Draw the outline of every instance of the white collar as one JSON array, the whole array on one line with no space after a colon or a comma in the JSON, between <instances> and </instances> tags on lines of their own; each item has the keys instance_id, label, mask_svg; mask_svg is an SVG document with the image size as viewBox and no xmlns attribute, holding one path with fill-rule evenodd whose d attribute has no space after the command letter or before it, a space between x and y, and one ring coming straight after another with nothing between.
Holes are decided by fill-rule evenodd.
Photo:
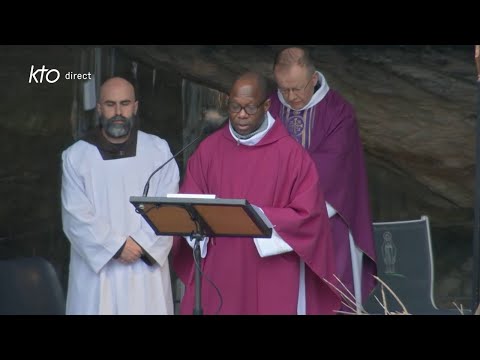
<instances>
[{"instance_id":1,"label":"white collar","mask_svg":"<svg viewBox=\"0 0 480 360\"><path fill-rule=\"evenodd\" d=\"M232 136L235 140L237 143L248 146L253 146L260 142L263 138L268 132L274 124L275 120L268 111L267 113L267 121L268 121L266 129L256 134L250 138L246 139L240 139L234 134L232 124L231 126L231 121L229 121L229 129Z\"/></svg>"},{"instance_id":2,"label":"white collar","mask_svg":"<svg viewBox=\"0 0 480 360\"><path fill-rule=\"evenodd\" d=\"M317 104L325 97L329 90L329 87L325 78L321 72L317 71L316 72L319 76L319 80L321 84L320 88L315 92L307 105L301 109L295 111L300 111L314 106ZM282 104L287 107L293 110L294 110L285 100L280 90L277 90L278 97Z\"/></svg>"}]
</instances>

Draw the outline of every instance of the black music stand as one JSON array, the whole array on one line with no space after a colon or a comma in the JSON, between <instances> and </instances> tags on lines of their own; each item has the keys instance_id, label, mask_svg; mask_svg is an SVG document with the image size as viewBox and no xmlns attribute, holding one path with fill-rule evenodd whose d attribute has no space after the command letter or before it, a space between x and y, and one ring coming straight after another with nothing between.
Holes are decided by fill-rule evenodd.
<instances>
[{"instance_id":1,"label":"black music stand","mask_svg":"<svg viewBox=\"0 0 480 360\"><path fill-rule=\"evenodd\" d=\"M204 237L242 237L271 238L272 230L266 217L260 213L245 199L219 199L156 197L138 197L132 196L129 201L135 206L136 210L146 221L157 235L168 235L189 236L195 240L194 247L195 279L195 307L193 311L193 315L203 315L203 310L201 304L200 242Z\"/></svg>"}]
</instances>

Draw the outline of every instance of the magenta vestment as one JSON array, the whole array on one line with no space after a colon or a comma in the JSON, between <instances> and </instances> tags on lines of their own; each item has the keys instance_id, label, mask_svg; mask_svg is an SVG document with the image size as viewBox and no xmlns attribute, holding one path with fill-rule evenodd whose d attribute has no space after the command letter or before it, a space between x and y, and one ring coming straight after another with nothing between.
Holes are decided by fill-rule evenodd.
<instances>
[{"instance_id":1,"label":"magenta vestment","mask_svg":"<svg viewBox=\"0 0 480 360\"><path fill-rule=\"evenodd\" d=\"M295 251L261 258L252 238L225 238L221 237L210 239L206 258L202 260L202 270L205 275L202 282L202 305L204 314L215 314L221 300L206 276L219 288L223 304L218 314L296 314L299 289L299 270L300 258L305 262L306 304L307 314L332 314L340 308L340 299L322 278L333 283L334 260L330 226L325 207L317 206L324 202L315 165L308 154L287 132L278 119L269 131L257 145L247 146L237 143L230 133L228 124L204 140L189 159L184 181L180 189L180 193L194 193L215 194L218 198L231 199L244 199L263 209L279 234ZM184 238L176 238L172 251L173 268L187 287L181 305L181 314L192 314L194 305L194 272L192 250Z\"/></svg>"}]
</instances>

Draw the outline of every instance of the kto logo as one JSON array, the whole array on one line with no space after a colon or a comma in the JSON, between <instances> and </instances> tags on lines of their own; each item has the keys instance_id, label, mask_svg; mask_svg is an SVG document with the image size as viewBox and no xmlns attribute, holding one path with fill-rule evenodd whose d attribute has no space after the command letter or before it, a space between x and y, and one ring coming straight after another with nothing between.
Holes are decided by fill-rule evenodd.
<instances>
[{"instance_id":1,"label":"kto logo","mask_svg":"<svg viewBox=\"0 0 480 360\"><path fill-rule=\"evenodd\" d=\"M40 68L34 71L34 65L32 65L31 68L29 80L29 83L32 83L32 79L34 83L42 83L44 79L49 83L54 83L58 81L60 77L60 72L56 69L49 69L45 68L45 64Z\"/></svg>"}]
</instances>

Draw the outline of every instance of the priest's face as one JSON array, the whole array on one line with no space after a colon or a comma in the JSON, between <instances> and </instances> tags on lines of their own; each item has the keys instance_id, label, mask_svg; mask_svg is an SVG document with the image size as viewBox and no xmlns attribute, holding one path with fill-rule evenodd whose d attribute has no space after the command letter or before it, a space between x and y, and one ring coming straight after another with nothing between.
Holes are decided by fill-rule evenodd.
<instances>
[{"instance_id":1,"label":"priest's face","mask_svg":"<svg viewBox=\"0 0 480 360\"><path fill-rule=\"evenodd\" d=\"M100 101L97 105L97 110L100 116L100 120L102 127L102 131L107 140L113 143L121 143L126 141L128 137L136 119L136 114L138 107L138 103L135 99L135 95L133 87L129 82L121 78L113 78L103 83L100 94Z\"/></svg>"},{"instance_id":2,"label":"priest's face","mask_svg":"<svg viewBox=\"0 0 480 360\"><path fill-rule=\"evenodd\" d=\"M133 125L135 120L135 114L127 118L121 115L116 115L110 118L107 118L102 115L100 117L100 121L102 128L105 132L110 138L119 139L124 138L128 136Z\"/></svg>"},{"instance_id":3,"label":"priest's face","mask_svg":"<svg viewBox=\"0 0 480 360\"><path fill-rule=\"evenodd\" d=\"M314 93L314 89L318 81L318 74L313 73L305 67L297 65L292 65L292 66L285 68L276 67L274 73L275 80L279 90L285 101L295 110L299 110L306 106L311 99Z\"/></svg>"},{"instance_id":4,"label":"priest's face","mask_svg":"<svg viewBox=\"0 0 480 360\"><path fill-rule=\"evenodd\" d=\"M229 98L228 110L231 123L236 132L242 135L247 135L257 130L265 119L265 113L267 112L270 105L270 101L260 90L256 83L248 80L243 81L239 81L233 89Z\"/></svg>"}]
</instances>

